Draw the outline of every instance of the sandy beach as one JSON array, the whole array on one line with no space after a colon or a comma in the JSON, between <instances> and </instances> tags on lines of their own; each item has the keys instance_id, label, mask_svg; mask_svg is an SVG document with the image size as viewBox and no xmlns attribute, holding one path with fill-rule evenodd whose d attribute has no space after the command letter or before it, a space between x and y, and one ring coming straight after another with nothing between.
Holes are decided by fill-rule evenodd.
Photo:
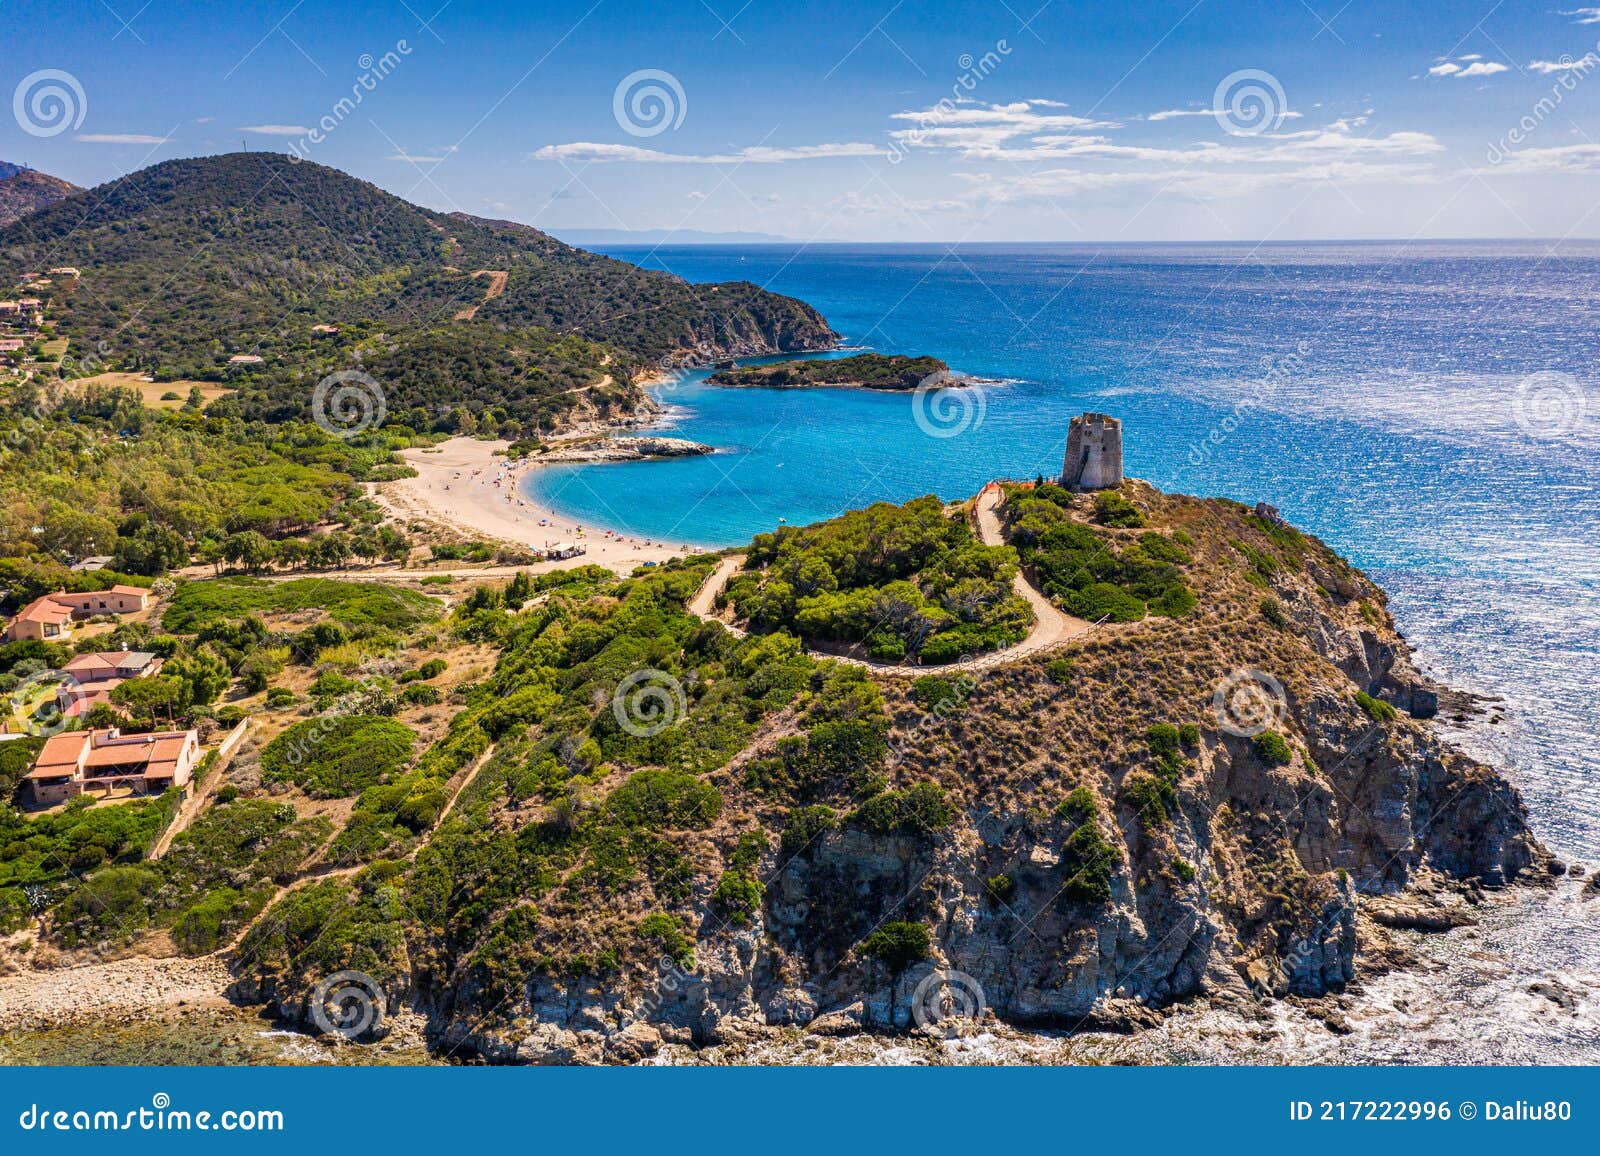
<instances>
[{"instance_id":1,"label":"sandy beach","mask_svg":"<svg viewBox=\"0 0 1600 1156\"><path fill-rule=\"evenodd\" d=\"M530 462L513 464L498 455L509 443L456 437L432 447L406 449L402 455L418 476L375 485L373 496L402 522L434 521L468 534L543 550L564 542L582 545L586 552L573 558L531 567L535 570L595 563L625 574L645 561L658 563L692 551L691 547L628 535L576 521L530 501L518 490L521 478L541 465Z\"/></svg>"}]
</instances>

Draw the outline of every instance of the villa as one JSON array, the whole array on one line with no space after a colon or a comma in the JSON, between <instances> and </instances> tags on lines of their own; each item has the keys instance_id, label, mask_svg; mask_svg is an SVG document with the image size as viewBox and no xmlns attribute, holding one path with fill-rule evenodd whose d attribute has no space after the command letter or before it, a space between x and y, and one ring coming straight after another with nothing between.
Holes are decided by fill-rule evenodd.
<instances>
[{"instance_id":1,"label":"villa","mask_svg":"<svg viewBox=\"0 0 1600 1156\"><path fill-rule=\"evenodd\" d=\"M70 637L73 612L71 608L56 602L49 596L43 596L23 608L12 620L7 627L4 636L5 641L13 642L29 640L46 641L63 641Z\"/></svg>"},{"instance_id":2,"label":"villa","mask_svg":"<svg viewBox=\"0 0 1600 1156\"><path fill-rule=\"evenodd\" d=\"M42 596L25 606L7 627L4 636L5 641L39 640L44 641L61 641L70 636L72 620L89 618L101 614L129 614L144 610L148 607L149 591L142 588L119 584L107 590L75 593L59 592Z\"/></svg>"},{"instance_id":3,"label":"villa","mask_svg":"<svg viewBox=\"0 0 1600 1156\"><path fill-rule=\"evenodd\" d=\"M52 806L86 794L126 790L131 796L154 796L174 787L186 791L201 753L197 730L128 735L115 728L102 730L61 733L48 739L25 780L29 801L35 806Z\"/></svg>"},{"instance_id":4,"label":"villa","mask_svg":"<svg viewBox=\"0 0 1600 1156\"><path fill-rule=\"evenodd\" d=\"M73 718L83 715L97 705L110 703L110 693L125 681L159 673L164 661L154 653L139 651L96 652L77 655L64 666L63 671L71 677L57 687L57 703L63 716Z\"/></svg>"}]
</instances>

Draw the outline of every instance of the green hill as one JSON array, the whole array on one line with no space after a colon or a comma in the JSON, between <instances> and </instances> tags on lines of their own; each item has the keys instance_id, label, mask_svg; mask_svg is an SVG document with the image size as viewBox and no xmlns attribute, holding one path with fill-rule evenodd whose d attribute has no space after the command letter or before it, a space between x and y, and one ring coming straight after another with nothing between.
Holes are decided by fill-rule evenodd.
<instances>
[{"instance_id":1,"label":"green hill","mask_svg":"<svg viewBox=\"0 0 1600 1156\"><path fill-rule=\"evenodd\" d=\"M52 176L6 163L0 161L0 227L8 225L76 192L76 186Z\"/></svg>"},{"instance_id":2,"label":"green hill","mask_svg":"<svg viewBox=\"0 0 1600 1156\"><path fill-rule=\"evenodd\" d=\"M167 162L67 198L0 230L0 283L39 266L73 265L83 270L80 283L51 287L48 309L80 358L95 350L102 366L153 372L161 379L229 380L241 388L228 405L247 416L305 415L311 386L328 371L361 367L397 390L389 410L497 407L524 421L574 406L573 391L601 381L603 360L625 387L599 405L628 404L627 375L663 360L688 361L825 347L836 337L815 309L748 284L697 285L564 245L534 228L426 210L334 169L254 152ZM418 386L367 361L401 363L421 381L455 378L462 358L477 368L459 389ZM260 356L260 364L229 366L238 353Z\"/></svg>"}]
</instances>

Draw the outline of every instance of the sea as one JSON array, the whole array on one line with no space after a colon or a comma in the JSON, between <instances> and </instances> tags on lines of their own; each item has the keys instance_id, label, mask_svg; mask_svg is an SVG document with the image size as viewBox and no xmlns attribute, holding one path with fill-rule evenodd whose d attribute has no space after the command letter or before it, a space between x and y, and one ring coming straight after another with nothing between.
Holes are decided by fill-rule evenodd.
<instances>
[{"instance_id":1,"label":"sea","mask_svg":"<svg viewBox=\"0 0 1600 1156\"><path fill-rule=\"evenodd\" d=\"M785 523L804 524L879 500L969 496L991 479L1059 473L1070 416L1096 410L1122 419L1127 472L1166 490L1267 502L1358 564L1391 594L1391 609L1427 673L1496 702L1485 719L1452 737L1500 770L1522 791L1539 838L1564 860L1600 866L1600 243L1566 241L1189 245L812 245L615 247L610 255L698 282L746 281L814 304L852 348L943 358L965 385L920 393L712 388L703 372L675 374L657 389L662 431L715 446L712 456L667 461L551 467L527 476L529 495L585 522L646 538L720 548ZM1600 1059L1600 905L1569 882L1498 905L1478 928L1416 939L1419 967L1365 985L1342 1035L1285 1008L1278 1025L1226 1024L1207 1011L1131 1046L1132 1058L1222 1062L1594 1062Z\"/></svg>"}]
</instances>

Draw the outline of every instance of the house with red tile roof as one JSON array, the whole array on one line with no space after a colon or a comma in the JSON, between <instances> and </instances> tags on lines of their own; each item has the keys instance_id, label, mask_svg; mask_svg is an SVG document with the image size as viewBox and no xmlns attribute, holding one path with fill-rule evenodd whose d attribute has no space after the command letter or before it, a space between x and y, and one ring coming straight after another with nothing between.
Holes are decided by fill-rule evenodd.
<instances>
[{"instance_id":1,"label":"house with red tile roof","mask_svg":"<svg viewBox=\"0 0 1600 1156\"><path fill-rule=\"evenodd\" d=\"M86 618L102 614L125 614L138 612L147 608L150 592L146 589L118 583L107 590L76 593L58 592L47 597L72 609L76 617Z\"/></svg>"},{"instance_id":2,"label":"house with red tile roof","mask_svg":"<svg viewBox=\"0 0 1600 1156\"><path fill-rule=\"evenodd\" d=\"M86 794L106 794L123 789L136 796L155 796L173 788L187 790L202 752L196 730L128 734L112 729L62 733L48 739L24 781L28 801L37 806L52 806Z\"/></svg>"},{"instance_id":3,"label":"house with red tile roof","mask_svg":"<svg viewBox=\"0 0 1600 1156\"><path fill-rule=\"evenodd\" d=\"M160 671L164 661L153 652L121 651L117 652L94 652L77 655L62 668L70 677L57 686L57 705L63 716L73 718L81 716L97 705L110 703L110 693L118 686L131 679L150 676Z\"/></svg>"},{"instance_id":4,"label":"house with red tile roof","mask_svg":"<svg viewBox=\"0 0 1600 1156\"><path fill-rule=\"evenodd\" d=\"M48 594L31 602L20 611L7 626L4 636L6 641L38 640L43 641L63 641L71 636L72 608L55 601Z\"/></svg>"},{"instance_id":5,"label":"house with red tile roof","mask_svg":"<svg viewBox=\"0 0 1600 1156\"><path fill-rule=\"evenodd\" d=\"M134 613L148 608L150 592L140 587L118 584L107 590L76 593L58 592L42 596L23 608L7 627L3 637L7 641L37 640L48 641L63 641L70 636L72 619L85 619L104 614L117 615Z\"/></svg>"}]
</instances>

